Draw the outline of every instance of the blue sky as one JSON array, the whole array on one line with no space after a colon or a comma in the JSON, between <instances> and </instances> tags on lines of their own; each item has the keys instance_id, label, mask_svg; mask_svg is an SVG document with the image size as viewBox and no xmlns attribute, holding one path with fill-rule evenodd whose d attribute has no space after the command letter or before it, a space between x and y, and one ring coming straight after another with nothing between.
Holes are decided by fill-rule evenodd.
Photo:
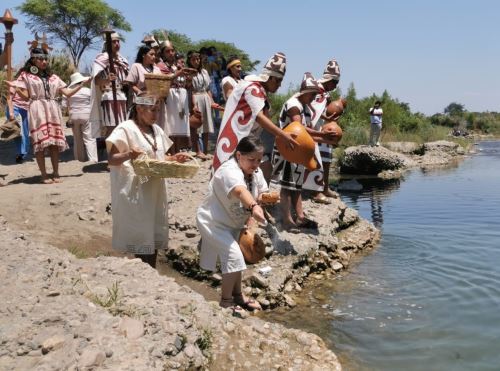
<instances>
[{"instance_id":1,"label":"blue sky","mask_svg":"<svg viewBox=\"0 0 500 371\"><path fill-rule=\"evenodd\" d=\"M359 0L345 1L290 0L286 1L169 1L149 0L135 1L109 0L107 4L119 10L132 25L133 31L125 34L126 41L122 46L123 53L132 63L141 39L148 31L158 28L172 29L188 35L192 40L211 39L232 42L249 53L252 58L264 61L276 51L283 51L287 56L287 74L281 91L300 82L303 72L309 71L318 77L329 59L335 57L339 62L342 72L340 88L344 95L352 82L359 97L380 94L386 89L392 96L410 104L411 110L430 114L441 112L451 102L460 102L469 111L500 111L500 48L498 40L500 33L500 2L491 0L465 1L422 0L409 2L392 0L366 1ZM27 41L33 38L24 25L24 18L15 8L21 1L3 0L1 11L9 7L20 23L14 27L14 63L21 63L27 57ZM89 63L96 53L94 49L84 55L84 61Z\"/></svg>"}]
</instances>

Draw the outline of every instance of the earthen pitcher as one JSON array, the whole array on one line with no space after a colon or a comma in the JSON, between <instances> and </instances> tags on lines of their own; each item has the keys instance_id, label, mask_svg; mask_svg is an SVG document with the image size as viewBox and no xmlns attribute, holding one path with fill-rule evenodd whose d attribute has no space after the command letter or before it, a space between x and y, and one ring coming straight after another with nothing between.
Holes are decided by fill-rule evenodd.
<instances>
[{"instance_id":1,"label":"earthen pitcher","mask_svg":"<svg viewBox=\"0 0 500 371\"><path fill-rule=\"evenodd\" d=\"M246 263L251 264L257 263L264 258L265 254L265 245L262 239L258 233L257 233L255 228L245 228L241 230L239 237L239 244Z\"/></svg>"},{"instance_id":2,"label":"earthen pitcher","mask_svg":"<svg viewBox=\"0 0 500 371\"><path fill-rule=\"evenodd\" d=\"M321 131L329 133L334 133L335 135L334 139L330 140L324 140L325 143L332 145L337 145L340 140L341 140L343 133L341 128L337 123L336 121L331 121L326 123L325 123L321 129Z\"/></svg>"},{"instance_id":3,"label":"earthen pitcher","mask_svg":"<svg viewBox=\"0 0 500 371\"><path fill-rule=\"evenodd\" d=\"M313 170L317 168L317 162L314 157L315 149L315 142L300 122L296 121L287 125L283 130L291 135L299 144L292 149L288 146L282 138L278 137L276 139L276 145L280 153L287 161L303 165L309 170Z\"/></svg>"}]
</instances>

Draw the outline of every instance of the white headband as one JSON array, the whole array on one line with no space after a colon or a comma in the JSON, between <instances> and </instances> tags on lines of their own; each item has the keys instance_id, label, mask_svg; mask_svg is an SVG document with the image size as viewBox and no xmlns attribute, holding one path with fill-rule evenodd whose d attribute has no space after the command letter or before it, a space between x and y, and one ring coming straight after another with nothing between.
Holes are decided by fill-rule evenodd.
<instances>
[{"instance_id":1,"label":"white headband","mask_svg":"<svg viewBox=\"0 0 500 371\"><path fill-rule=\"evenodd\" d=\"M134 100L134 103L137 105L146 105L153 106L155 105L157 100L156 99L155 97L147 96L136 96Z\"/></svg>"}]
</instances>

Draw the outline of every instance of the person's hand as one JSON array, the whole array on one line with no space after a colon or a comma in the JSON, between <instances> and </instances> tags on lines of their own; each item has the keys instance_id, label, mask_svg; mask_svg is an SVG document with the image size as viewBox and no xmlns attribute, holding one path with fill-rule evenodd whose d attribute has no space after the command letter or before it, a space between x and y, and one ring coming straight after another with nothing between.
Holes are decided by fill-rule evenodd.
<instances>
[{"instance_id":1,"label":"person's hand","mask_svg":"<svg viewBox=\"0 0 500 371\"><path fill-rule=\"evenodd\" d=\"M285 142L286 146L293 150L295 147L299 145L299 143L294 139L298 136L297 135L288 133L287 132L283 132L283 138Z\"/></svg>"},{"instance_id":2,"label":"person's hand","mask_svg":"<svg viewBox=\"0 0 500 371\"><path fill-rule=\"evenodd\" d=\"M109 73L109 74L108 78L109 82L115 81L117 78L116 74L112 73Z\"/></svg>"},{"instance_id":3,"label":"person's hand","mask_svg":"<svg viewBox=\"0 0 500 371\"><path fill-rule=\"evenodd\" d=\"M186 153L184 152L181 152L174 154L172 157L173 160L179 162L179 163L183 163L186 162L190 160L190 156Z\"/></svg>"},{"instance_id":4,"label":"person's hand","mask_svg":"<svg viewBox=\"0 0 500 371\"><path fill-rule=\"evenodd\" d=\"M267 223L267 221L265 217L264 212L261 206L257 204L252 209L252 216L258 223L265 224Z\"/></svg>"},{"instance_id":5,"label":"person's hand","mask_svg":"<svg viewBox=\"0 0 500 371\"><path fill-rule=\"evenodd\" d=\"M8 87L12 88L16 88L16 85L14 81L12 81L4 80L5 83Z\"/></svg>"},{"instance_id":6,"label":"person's hand","mask_svg":"<svg viewBox=\"0 0 500 371\"><path fill-rule=\"evenodd\" d=\"M137 148L133 147L132 147L130 151L128 153L130 159L132 160L137 159L140 155L144 153L143 151Z\"/></svg>"}]
</instances>

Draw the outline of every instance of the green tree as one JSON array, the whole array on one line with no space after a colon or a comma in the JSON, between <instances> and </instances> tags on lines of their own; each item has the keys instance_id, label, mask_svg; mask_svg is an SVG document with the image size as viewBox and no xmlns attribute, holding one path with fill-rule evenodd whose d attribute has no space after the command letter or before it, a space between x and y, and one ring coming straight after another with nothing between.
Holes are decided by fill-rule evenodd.
<instances>
[{"instance_id":1,"label":"green tree","mask_svg":"<svg viewBox=\"0 0 500 371\"><path fill-rule=\"evenodd\" d=\"M444 109L444 113L449 115L452 116L462 116L465 111L464 105L455 102L452 102Z\"/></svg>"},{"instance_id":2,"label":"green tree","mask_svg":"<svg viewBox=\"0 0 500 371\"><path fill-rule=\"evenodd\" d=\"M33 32L44 33L62 43L67 49L76 67L77 66L85 50L102 40L102 30L109 25L116 30L131 31L131 26L119 11L110 7L107 3L101 0L27 0L17 8L28 18L26 25Z\"/></svg>"}]
</instances>

